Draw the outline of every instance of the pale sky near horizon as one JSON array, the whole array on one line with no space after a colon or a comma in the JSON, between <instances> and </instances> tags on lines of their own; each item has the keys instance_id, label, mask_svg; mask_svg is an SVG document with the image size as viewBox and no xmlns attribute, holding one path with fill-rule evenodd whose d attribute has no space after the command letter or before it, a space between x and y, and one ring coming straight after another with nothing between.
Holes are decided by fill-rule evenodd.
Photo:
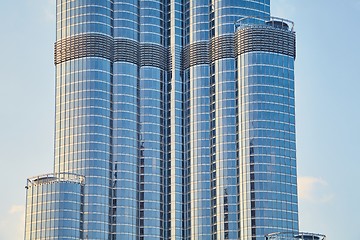
<instances>
[{"instance_id":1,"label":"pale sky near horizon","mask_svg":"<svg viewBox=\"0 0 360 240\"><path fill-rule=\"evenodd\" d=\"M296 86L297 159L298 163L300 227L302 231L325 233L329 240L360 240L358 231L360 227L360 182L359 178L360 158L356 151L360 144L360 0L271 0L272 15L293 20L297 34L297 56L295 68ZM0 110L0 235L0 240L22 240L23 236L26 178L53 171L54 90L53 44L55 40L55 0L25 0L21 1L1 0L0 5Z\"/></svg>"}]
</instances>

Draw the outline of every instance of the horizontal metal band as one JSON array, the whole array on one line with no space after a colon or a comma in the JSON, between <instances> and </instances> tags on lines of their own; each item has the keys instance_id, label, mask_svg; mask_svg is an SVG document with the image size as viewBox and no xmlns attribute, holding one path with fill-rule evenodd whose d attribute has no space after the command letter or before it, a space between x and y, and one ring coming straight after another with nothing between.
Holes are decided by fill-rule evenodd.
<instances>
[{"instance_id":1,"label":"horizontal metal band","mask_svg":"<svg viewBox=\"0 0 360 240\"><path fill-rule=\"evenodd\" d=\"M238 29L235 35L235 50L236 56L249 52L256 51L262 51L278 53L294 57L295 59L296 55L295 33L291 31L281 29L268 26L256 25Z\"/></svg>"},{"instance_id":2,"label":"horizontal metal band","mask_svg":"<svg viewBox=\"0 0 360 240\"><path fill-rule=\"evenodd\" d=\"M140 66L148 66L157 67L161 69L165 70L167 66L167 51L165 47L160 45L154 44L145 43L141 43L140 46Z\"/></svg>"},{"instance_id":3,"label":"horizontal metal band","mask_svg":"<svg viewBox=\"0 0 360 240\"><path fill-rule=\"evenodd\" d=\"M223 35L225 36L221 36L212 38L210 44L209 49L209 53L211 62L213 62L220 59L227 58L233 58L235 57L234 48L234 36L232 35Z\"/></svg>"},{"instance_id":4,"label":"horizontal metal band","mask_svg":"<svg viewBox=\"0 0 360 240\"><path fill-rule=\"evenodd\" d=\"M112 37L100 34L83 34L70 37L60 40L55 43L54 56L54 60L55 64L58 64L67 61L79 58L88 57L99 57L111 60L112 61L113 57L113 42Z\"/></svg>"},{"instance_id":5,"label":"horizontal metal band","mask_svg":"<svg viewBox=\"0 0 360 240\"><path fill-rule=\"evenodd\" d=\"M141 66L151 66L160 68L164 70L166 69L168 61L168 56L166 48L160 45L145 43L139 44L138 42L128 39L114 39L108 36L99 34L84 34L63 39L55 43L54 56L54 62L57 64L74 59L86 57L99 57L107 59L117 62L120 61L132 63Z\"/></svg>"},{"instance_id":6,"label":"horizontal metal band","mask_svg":"<svg viewBox=\"0 0 360 240\"><path fill-rule=\"evenodd\" d=\"M183 48L183 59L182 63L183 65L183 69L186 69L192 66L203 64L209 64L209 45L207 41L201 41L203 42L199 42L193 43L188 45Z\"/></svg>"},{"instance_id":7,"label":"horizontal metal band","mask_svg":"<svg viewBox=\"0 0 360 240\"><path fill-rule=\"evenodd\" d=\"M140 56L139 55L140 51L139 50L139 43L133 40L126 39L122 38L123 39L115 39L114 42L114 60L115 62L120 61L132 63L138 65Z\"/></svg>"}]
</instances>

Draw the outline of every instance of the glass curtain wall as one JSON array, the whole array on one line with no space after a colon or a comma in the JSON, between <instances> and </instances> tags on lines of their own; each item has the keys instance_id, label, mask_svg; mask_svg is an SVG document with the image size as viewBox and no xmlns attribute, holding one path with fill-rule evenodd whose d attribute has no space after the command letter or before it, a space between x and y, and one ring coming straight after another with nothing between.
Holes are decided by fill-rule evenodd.
<instances>
[{"instance_id":1,"label":"glass curtain wall","mask_svg":"<svg viewBox=\"0 0 360 240\"><path fill-rule=\"evenodd\" d=\"M111 166L111 96L112 66L111 59L107 54L106 48L100 49L104 52L96 52L96 48L87 53L86 46L96 40L96 44L103 42L110 42L112 37L112 1L108 0L99 1L91 0L74 1L64 0L57 0L57 26L56 43L57 47L68 46L61 51L62 57L55 60L56 66L56 115L55 138L55 173L64 172L74 173L86 176L87 182L85 187L84 208L84 239L109 239L109 202L110 198ZM78 50L78 56L72 53Z\"/></svg>"},{"instance_id":2,"label":"glass curtain wall","mask_svg":"<svg viewBox=\"0 0 360 240\"><path fill-rule=\"evenodd\" d=\"M84 187L82 237L86 239L127 239L131 240L180 239L259 239L266 233L277 231L298 231L295 149L294 86L293 66L295 55L287 48L295 47L294 33L279 22L269 22L270 0L77 0L57 0L57 31L55 47L56 85L55 173L68 172L85 176L87 181ZM235 22L244 17L248 17L242 26L235 30ZM251 29L244 38L239 32L247 28ZM252 37L271 40L255 42ZM254 46L249 51L245 46Z\"/></svg>"},{"instance_id":3,"label":"glass curtain wall","mask_svg":"<svg viewBox=\"0 0 360 240\"><path fill-rule=\"evenodd\" d=\"M243 0L239 1L227 0L212 0L210 7L210 57L211 61L210 66L210 101L211 159L211 193L212 239L238 239L240 230L238 223L239 219L238 212L238 197L239 193L238 182L239 177L237 172L238 162L236 154L237 150L236 141L237 137L236 130L236 79L235 74L236 66L234 52L234 24L238 19L248 16L254 16L256 20L264 22L270 15L270 0L264 0L251 1Z\"/></svg>"},{"instance_id":4,"label":"glass curtain wall","mask_svg":"<svg viewBox=\"0 0 360 240\"><path fill-rule=\"evenodd\" d=\"M165 100L165 104L167 115L166 132L165 136L166 140L166 170L165 174L166 180L166 195L165 202L167 203L165 213L166 220L165 229L165 239L183 240L183 226L184 222L183 211L184 206L183 203L183 161L184 157L183 152L183 86L182 59L183 33L183 0L167 0L165 20L166 18L166 45L168 54L167 63L167 74L166 85L167 97Z\"/></svg>"},{"instance_id":5,"label":"glass curtain wall","mask_svg":"<svg viewBox=\"0 0 360 240\"><path fill-rule=\"evenodd\" d=\"M209 0L186 0L184 8L184 42L185 46L188 50L188 56L190 63L184 68L184 81L185 85L184 92L185 99L184 106L185 117L184 121L185 135L185 200L185 239L211 239L210 218L210 162L209 157L210 153L209 149L210 145L209 138L209 119L210 107L209 90L210 72L207 51L207 46L209 38Z\"/></svg>"},{"instance_id":6,"label":"glass curtain wall","mask_svg":"<svg viewBox=\"0 0 360 240\"><path fill-rule=\"evenodd\" d=\"M237 35L238 44L238 88L239 140L238 145L239 149L240 173L240 220L241 232L240 239L264 239L264 235L273 232L287 232L298 231L297 184L296 166L295 125L294 79L295 33L286 27L281 29L276 28L270 24L240 25ZM249 42L243 39L251 39L258 37L263 41ZM269 44L277 41L277 45Z\"/></svg>"},{"instance_id":7,"label":"glass curtain wall","mask_svg":"<svg viewBox=\"0 0 360 240\"><path fill-rule=\"evenodd\" d=\"M165 2L160 0L140 0L140 49L141 53L140 66L140 125L140 152L139 213L139 240L159 240L164 239L164 221L165 215L164 211L165 185L164 171L165 157L165 140L164 136L165 132L165 78L166 74L165 69L166 64L165 37Z\"/></svg>"},{"instance_id":8,"label":"glass curtain wall","mask_svg":"<svg viewBox=\"0 0 360 240\"><path fill-rule=\"evenodd\" d=\"M84 186L85 180L83 176L61 173L63 174L52 174L39 176L29 179L26 188L27 195L26 206L26 216L25 239L30 240L42 240L79 239L83 239L83 210Z\"/></svg>"},{"instance_id":9,"label":"glass curtain wall","mask_svg":"<svg viewBox=\"0 0 360 240\"><path fill-rule=\"evenodd\" d=\"M138 197L139 186L139 137L139 65L139 13L140 9L138 0L114 0L114 52L113 85L112 93L113 103L113 178L112 213L112 240L121 239L138 240L139 227Z\"/></svg>"}]
</instances>

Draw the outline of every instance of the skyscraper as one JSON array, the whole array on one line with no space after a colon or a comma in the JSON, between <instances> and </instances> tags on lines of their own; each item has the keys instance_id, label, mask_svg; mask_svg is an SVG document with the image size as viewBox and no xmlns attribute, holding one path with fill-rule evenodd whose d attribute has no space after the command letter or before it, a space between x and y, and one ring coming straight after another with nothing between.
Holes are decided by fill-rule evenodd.
<instances>
[{"instance_id":1,"label":"skyscraper","mask_svg":"<svg viewBox=\"0 0 360 240\"><path fill-rule=\"evenodd\" d=\"M259 24L248 24L246 18L238 20L238 26L235 36L236 51L238 68L238 129L240 193L240 218L241 228L240 239L250 239L255 236L260 237L272 232L290 232L298 230L297 186L296 163L295 128L294 81L295 35L293 31L293 24L280 19L273 18L265 23Z\"/></svg>"},{"instance_id":2,"label":"skyscraper","mask_svg":"<svg viewBox=\"0 0 360 240\"><path fill-rule=\"evenodd\" d=\"M264 0L72 0L57 0L57 30L55 48L56 82L55 173L28 179L25 239L110 239L114 240L197 239L263 239L265 234L278 231L298 231L295 144L294 89L295 34L288 21L270 18L270 0Z\"/></svg>"}]
</instances>

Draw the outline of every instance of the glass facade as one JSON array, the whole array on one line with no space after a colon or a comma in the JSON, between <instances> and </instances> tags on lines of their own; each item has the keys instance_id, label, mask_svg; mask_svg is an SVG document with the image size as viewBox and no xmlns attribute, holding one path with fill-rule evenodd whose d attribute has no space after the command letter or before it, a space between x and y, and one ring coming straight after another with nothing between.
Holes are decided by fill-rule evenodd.
<instances>
[{"instance_id":1,"label":"glass facade","mask_svg":"<svg viewBox=\"0 0 360 240\"><path fill-rule=\"evenodd\" d=\"M138 222L139 176L138 158L139 152L139 136L140 132L139 117L140 112L139 101L139 67L136 61L126 61L126 58L119 58L113 61L112 104L112 119L113 123L112 128L112 184L111 239L126 239L133 240L138 239ZM122 41L130 46L139 46L139 22L138 17L140 0L125 0L123 1L113 1L114 13L113 17L114 41Z\"/></svg>"},{"instance_id":2,"label":"glass facade","mask_svg":"<svg viewBox=\"0 0 360 240\"><path fill-rule=\"evenodd\" d=\"M52 174L39 176L29 179L26 188L27 193L25 239L38 240L83 239L83 223L84 211L83 207L84 195L84 177L72 174L62 173L60 174Z\"/></svg>"},{"instance_id":3,"label":"glass facade","mask_svg":"<svg viewBox=\"0 0 360 240\"><path fill-rule=\"evenodd\" d=\"M297 181L296 162L294 86L294 55L284 53L283 47L289 47L284 43L294 38L294 33L287 28L279 29L273 26L274 21L270 21L265 24L250 24L240 25L237 34L239 40L244 36L255 37L260 36L268 40L263 43L258 43L250 48L241 47L241 43L237 43L240 47L237 60L238 94L238 151L239 159L240 213L241 239L263 239L265 234L276 232L298 231ZM268 44L277 39L280 34L283 34L282 38L283 42L279 42L279 46ZM294 45L290 47L289 52L293 51Z\"/></svg>"},{"instance_id":4,"label":"glass facade","mask_svg":"<svg viewBox=\"0 0 360 240\"><path fill-rule=\"evenodd\" d=\"M112 122L111 113L112 64L110 59L95 54L87 57L66 59L56 64L56 108L55 141L55 173L70 172L86 176L84 203L84 239L109 239L109 222L111 175L110 171L112 166L111 157L111 126ZM112 37L113 27L112 28L113 3L109 0L98 1L92 0L71 1L67 0L57 0L57 29L56 40L66 46L68 41L74 49L85 49L80 45L83 40L73 41L78 36L88 39L94 36ZM68 49L64 51L72 51Z\"/></svg>"},{"instance_id":5,"label":"glass facade","mask_svg":"<svg viewBox=\"0 0 360 240\"><path fill-rule=\"evenodd\" d=\"M189 240L258 239L273 231L298 231L295 144L294 96L294 76L293 67L295 56L288 48L295 47L295 33L270 19L270 0L86 0L57 0L57 40L55 44L56 84L56 110L54 175L67 172L86 177L86 184L82 184L81 217L77 239L142 240L183 239ZM252 41L251 34L259 34L266 39L268 33L280 38L264 43ZM234 22L246 17L246 23L239 26ZM26 219L27 226L32 224L33 219ZM28 198L34 194L28 190ZM54 192L54 197L62 192Z\"/></svg>"},{"instance_id":6,"label":"glass facade","mask_svg":"<svg viewBox=\"0 0 360 240\"><path fill-rule=\"evenodd\" d=\"M239 57L239 86L240 92L239 101L239 117L241 121L239 128L240 174L241 178L240 185L243 190L240 194L244 195L241 202L242 208L239 213L243 216L241 220L244 224L247 233L261 237L266 233L280 231L297 230L297 201L295 147L295 123L293 65L293 59L285 55L259 52L246 53Z\"/></svg>"}]
</instances>

